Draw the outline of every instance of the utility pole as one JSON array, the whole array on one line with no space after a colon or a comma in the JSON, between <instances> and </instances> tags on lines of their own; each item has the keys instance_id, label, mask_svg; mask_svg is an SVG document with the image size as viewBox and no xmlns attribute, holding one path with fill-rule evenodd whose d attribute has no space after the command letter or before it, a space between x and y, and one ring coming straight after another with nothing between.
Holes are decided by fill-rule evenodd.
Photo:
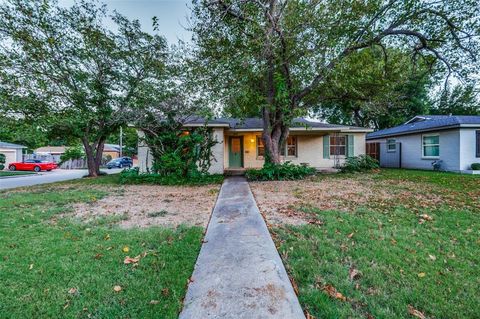
<instances>
[{"instance_id":1,"label":"utility pole","mask_svg":"<svg viewBox=\"0 0 480 319\"><path fill-rule=\"evenodd\" d=\"M123 157L123 129L124 128L120 127L120 140L119 138L120 144L119 142L120 148L120 153L119 151L120 157Z\"/></svg>"}]
</instances>

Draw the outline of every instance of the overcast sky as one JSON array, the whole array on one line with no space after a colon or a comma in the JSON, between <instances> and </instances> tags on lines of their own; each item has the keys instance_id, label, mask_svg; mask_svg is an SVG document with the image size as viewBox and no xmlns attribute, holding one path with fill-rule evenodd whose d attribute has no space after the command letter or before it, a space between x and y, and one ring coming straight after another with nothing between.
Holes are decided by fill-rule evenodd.
<instances>
[{"instance_id":1,"label":"overcast sky","mask_svg":"<svg viewBox=\"0 0 480 319\"><path fill-rule=\"evenodd\" d=\"M157 33L165 36L169 44L175 44L179 40L190 41L191 36L190 32L186 31L187 23L187 18L189 11L187 4L191 4L191 0L100 0L100 2L105 3L110 11L116 10L131 19L138 19L144 30L153 33L152 22L152 17L157 16L159 26ZM75 0L59 0L60 6L71 6ZM107 25L113 26L113 22L107 21Z\"/></svg>"}]
</instances>

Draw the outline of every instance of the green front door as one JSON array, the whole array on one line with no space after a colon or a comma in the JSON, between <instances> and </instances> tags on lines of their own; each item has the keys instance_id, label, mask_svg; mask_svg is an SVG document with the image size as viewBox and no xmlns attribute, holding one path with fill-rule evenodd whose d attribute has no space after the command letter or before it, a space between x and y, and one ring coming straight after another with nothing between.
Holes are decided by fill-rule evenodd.
<instances>
[{"instance_id":1,"label":"green front door","mask_svg":"<svg viewBox=\"0 0 480 319\"><path fill-rule=\"evenodd\" d=\"M232 168L239 168L243 167L243 138L241 137L230 137L229 142L229 167Z\"/></svg>"}]
</instances>

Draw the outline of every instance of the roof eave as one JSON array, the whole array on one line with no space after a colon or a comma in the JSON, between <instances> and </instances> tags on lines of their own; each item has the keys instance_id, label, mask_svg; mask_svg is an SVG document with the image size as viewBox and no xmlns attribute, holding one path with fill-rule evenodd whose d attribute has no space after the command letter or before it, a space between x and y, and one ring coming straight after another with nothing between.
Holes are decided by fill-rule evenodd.
<instances>
[{"instance_id":1,"label":"roof eave","mask_svg":"<svg viewBox=\"0 0 480 319\"><path fill-rule=\"evenodd\" d=\"M391 137L395 136L406 135L416 134L424 132L428 132L445 130L462 127L462 125L456 124L455 125L451 125L447 126L430 128L426 129L422 129L407 131L406 132L394 133L378 135L373 137L369 137L368 134L366 138L368 140L379 139L387 137Z\"/></svg>"}]
</instances>

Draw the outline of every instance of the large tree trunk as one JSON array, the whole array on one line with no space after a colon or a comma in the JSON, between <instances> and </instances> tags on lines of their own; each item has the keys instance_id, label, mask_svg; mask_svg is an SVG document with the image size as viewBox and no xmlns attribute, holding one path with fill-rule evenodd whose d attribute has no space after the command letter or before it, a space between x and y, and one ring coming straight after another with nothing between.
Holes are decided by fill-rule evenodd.
<instances>
[{"instance_id":1,"label":"large tree trunk","mask_svg":"<svg viewBox=\"0 0 480 319\"><path fill-rule=\"evenodd\" d=\"M106 138L102 137L97 141L92 144L90 144L87 138L82 138L82 142L84 146L86 155L88 171L89 172L88 177L96 177L100 175L100 168L104 147L105 139Z\"/></svg>"}]
</instances>

